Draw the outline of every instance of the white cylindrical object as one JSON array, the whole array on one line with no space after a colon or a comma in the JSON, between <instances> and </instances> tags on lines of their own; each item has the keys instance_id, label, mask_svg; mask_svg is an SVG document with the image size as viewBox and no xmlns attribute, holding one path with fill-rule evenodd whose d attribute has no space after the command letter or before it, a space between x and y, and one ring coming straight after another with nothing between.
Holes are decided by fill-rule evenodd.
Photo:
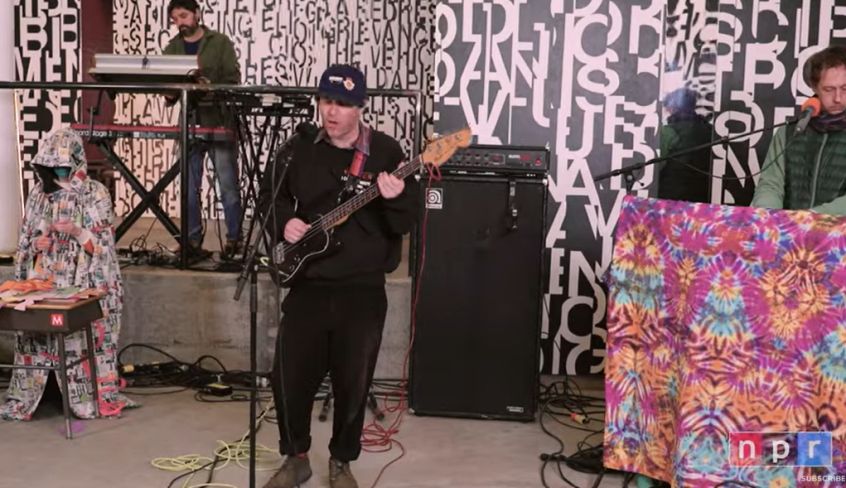
<instances>
[{"instance_id":1,"label":"white cylindrical object","mask_svg":"<svg viewBox=\"0 0 846 488\"><path fill-rule=\"evenodd\" d=\"M21 205L21 179L16 125L19 115L15 110L14 98L15 94L13 90L0 90L0 114L6 114L0 118L0 255L13 254L17 246L22 212ZM0 46L14 46L14 7L16 2L4 1L0 3ZM15 81L14 66L14 49L0 49L0 81Z\"/></svg>"}]
</instances>

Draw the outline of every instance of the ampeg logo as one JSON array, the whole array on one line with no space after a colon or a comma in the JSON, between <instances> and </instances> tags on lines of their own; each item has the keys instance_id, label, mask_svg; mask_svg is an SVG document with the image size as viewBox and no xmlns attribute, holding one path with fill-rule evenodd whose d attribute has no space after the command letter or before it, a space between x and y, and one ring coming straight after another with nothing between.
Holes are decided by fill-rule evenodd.
<instances>
[{"instance_id":1,"label":"ampeg logo","mask_svg":"<svg viewBox=\"0 0 846 488\"><path fill-rule=\"evenodd\" d=\"M443 188L428 188L426 196L426 203L425 205L427 209L443 209Z\"/></svg>"}]
</instances>

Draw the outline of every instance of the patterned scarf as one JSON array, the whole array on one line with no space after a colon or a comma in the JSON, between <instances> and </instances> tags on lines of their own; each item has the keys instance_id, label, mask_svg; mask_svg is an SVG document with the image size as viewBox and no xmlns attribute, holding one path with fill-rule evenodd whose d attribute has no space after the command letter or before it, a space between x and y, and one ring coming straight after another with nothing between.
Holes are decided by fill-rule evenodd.
<instances>
[{"instance_id":1,"label":"patterned scarf","mask_svg":"<svg viewBox=\"0 0 846 488\"><path fill-rule=\"evenodd\" d=\"M813 129L821 133L838 132L846 129L846 112L842 112L837 114L833 114L825 113L817 117L811 119L810 124Z\"/></svg>"}]
</instances>

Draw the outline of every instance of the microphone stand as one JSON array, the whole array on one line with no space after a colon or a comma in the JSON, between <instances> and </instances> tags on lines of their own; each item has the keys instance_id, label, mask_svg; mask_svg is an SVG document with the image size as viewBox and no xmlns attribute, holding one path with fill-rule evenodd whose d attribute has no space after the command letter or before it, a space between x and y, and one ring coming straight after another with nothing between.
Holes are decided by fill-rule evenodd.
<instances>
[{"instance_id":1,"label":"microphone stand","mask_svg":"<svg viewBox=\"0 0 846 488\"><path fill-rule=\"evenodd\" d=\"M284 180L292 157L290 140L282 146L273 161L274 165L281 158L282 169L281 173L275 181L272 194L255 238L255 242L251 243L249 241L252 237L248 236L248 251L238 278L235 293L233 299L238 302L247 280L250 279L250 404L249 413L250 417L249 430L249 488L255 488L256 468L255 452L256 438L257 358L257 327L258 291L257 280L259 268L256 258L259 241L264 235L270 215L272 214L271 207L274 203Z\"/></svg>"},{"instance_id":2,"label":"microphone stand","mask_svg":"<svg viewBox=\"0 0 846 488\"><path fill-rule=\"evenodd\" d=\"M635 182L634 175L635 172L647 166L666 161L670 161L682 156L702 150L714 146L728 143L741 138L747 137L754 134L784 126L795 124L801 119L789 119L787 121L762 128L745 133L729 137L724 137L705 143L671 154L651 159L598 175L593 178L593 181L598 182L616 176L623 175L627 193L630 193Z\"/></svg>"}]
</instances>

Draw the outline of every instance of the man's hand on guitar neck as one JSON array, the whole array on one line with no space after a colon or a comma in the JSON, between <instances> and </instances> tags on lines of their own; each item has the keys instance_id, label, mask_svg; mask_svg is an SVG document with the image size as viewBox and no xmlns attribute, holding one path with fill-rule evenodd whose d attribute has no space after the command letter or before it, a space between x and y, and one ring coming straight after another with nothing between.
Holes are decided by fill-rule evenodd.
<instances>
[{"instance_id":1,"label":"man's hand on guitar neck","mask_svg":"<svg viewBox=\"0 0 846 488\"><path fill-rule=\"evenodd\" d=\"M377 177L377 185L383 198L389 200L395 198L401 194L404 189L404 181L386 172L382 172Z\"/></svg>"},{"instance_id":2,"label":"man's hand on guitar neck","mask_svg":"<svg viewBox=\"0 0 846 488\"><path fill-rule=\"evenodd\" d=\"M289 220L286 224L284 230L284 239L288 242L292 244L300 240L311 226L300 219L295 217Z\"/></svg>"}]
</instances>

